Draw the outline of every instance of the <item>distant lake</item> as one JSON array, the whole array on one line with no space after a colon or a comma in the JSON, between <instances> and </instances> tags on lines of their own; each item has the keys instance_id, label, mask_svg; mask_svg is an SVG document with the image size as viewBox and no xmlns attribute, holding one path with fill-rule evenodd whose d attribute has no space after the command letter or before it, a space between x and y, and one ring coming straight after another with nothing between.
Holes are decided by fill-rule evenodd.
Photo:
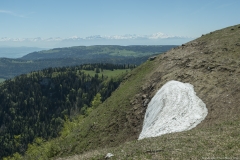
<instances>
[{"instance_id":1,"label":"distant lake","mask_svg":"<svg viewBox=\"0 0 240 160\"><path fill-rule=\"evenodd\" d=\"M43 48L31 47L0 47L0 58L20 58L25 55L31 53L35 51L39 51L44 50Z\"/></svg>"},{"instance_id":2,"label":"distant lake","mask_svg":"<svg viewBox=\"0 0 240 160\"><path fill-rule=\"evenodd\" d=\"M0 78L0 83L1 83L6 80L2 78Z\"/></svg>"}]
</instances>

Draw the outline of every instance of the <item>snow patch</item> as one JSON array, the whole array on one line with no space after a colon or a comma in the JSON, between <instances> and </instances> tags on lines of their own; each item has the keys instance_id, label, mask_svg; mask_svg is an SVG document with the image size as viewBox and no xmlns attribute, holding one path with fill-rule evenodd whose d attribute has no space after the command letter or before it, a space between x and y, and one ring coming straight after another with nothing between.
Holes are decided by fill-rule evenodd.
<instances>
[{"instance_id":1,"label":"snow patch","mask_svg":"<svg viewBox=\"0 0 240 160\"><path fill-rule=\"evenodd\" d=\"M142 132L139 136L139 140L150 137L156 137L165 134L175 132L179 132L191 129L195 127L204 120L208 113L208 111L205 104L200 98L196 96L193 85L172 80L168 82L164 85L162 87L155 95L151 100L149 104L145 114Z\"/></svg>"}]
</instances>

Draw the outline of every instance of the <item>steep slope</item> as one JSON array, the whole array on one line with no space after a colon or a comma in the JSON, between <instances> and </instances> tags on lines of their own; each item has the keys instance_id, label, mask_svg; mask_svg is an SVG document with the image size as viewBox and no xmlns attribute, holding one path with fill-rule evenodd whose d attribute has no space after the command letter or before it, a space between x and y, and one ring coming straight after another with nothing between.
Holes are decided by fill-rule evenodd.
<instances>
[{"instance_id":1,"label":"steep slope","mask_svg":"<svg viewBox=\"0 0 240 160\"><path fill-rule=\"evenodd\" d=\"M112 145L122 143L125 141L136 140L142 128L143 119L147 104L161 86L170 80L177 80L183 82L192 84L197 94L205 103L209 113L203 122L194 129L186 132L166 135L158 138L158 144L154 143L155 139L148 143L147 139L143 145L140 141L131 147L126 155L133 157L141 152L145 155L148 150L159 148L164 149L163 153L156 154L152 157L161 158L166 157L181 157L218 156L222 157L227 156L236 157L240 157L240 146L238 142L240 141L239 130L240 120L239 116L240 112L240 45L240 25L230 27L209 33L195 40L173 49L166 53L159 56L153 62L149 61L135 70L117 92L103 106L99 107L99 110L107 107L108 112L103 115L108 115L108 121L98 122L106 125L100 130L97 128L87 134L85 138L89 139L90 142L87 148L92 149L94 145L101 146ZM118 102L114 100L114 96L121 96L125 90L127 96L120 98ZM92 136L92 132L100 134L96 141ZM97 115L96 118L89 117L93 122L99 118ZM123 153L118 152L118 158L122 157ZM180 149L180 152L173 149ZM78 149L83 150L80 146ZM124 87L129 88L124 90ZM112 107L117 105L118 107Z\"/></svg>"},{"instance_id":2,"label":"steep slope","mask_svg":"<svg viewBox=\"0 0 240 160\"><path fill-rule=\"evenodd\" d=\"M154 61L148 61L131 72L117 90L101 105L96 109L87 117L67 136L61 139L54 141L51 149L55 151L55 154L48 157L62 157L75 154L81 154L76 156L61 159L103 159L108 151L114 154L113 159L168 159L172 158L181 159L195 159L212 157L240 157L240 137L239 133L240 117L239 119L240 108L240 25L234 26L212 32L183 45L173 49L166 53L159 55ZM139 141L137 140L142 128L143 120L147 105L150 100L163 85L170 80L175 80L186 83L192 84L197 95L205 103L208 110L208 115L196 128L184 132L168 134L155 138L149 138ZM30 152L25 158L32 158Z\"/></svg>"}]
</instances>

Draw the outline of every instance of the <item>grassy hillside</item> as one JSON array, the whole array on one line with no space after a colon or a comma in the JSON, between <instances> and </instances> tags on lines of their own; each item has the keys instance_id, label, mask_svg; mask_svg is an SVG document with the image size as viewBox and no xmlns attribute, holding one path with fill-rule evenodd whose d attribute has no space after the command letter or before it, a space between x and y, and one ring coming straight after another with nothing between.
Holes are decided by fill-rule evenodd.
<instances>
[{"instance_id":1,"label":"grassy hillside","mask_svg":"<svg viewBox=\"0 0 240 160\"><path fill-rule=\"evenodd\" d=\"M240 98L240 25L230 27L209 33L195 40L173 49L166 53L160 55L153 61L148 61L132 71L126 76L124 81L116 91L102 104L95 109L86 117L81 117L73 123L75 126L71 128L71 131L54 140L43 143L35 143L31 149L30 148L23 159L33 159L37 157L59 159L103 159L108 152L115 154L111 159L211 159L232 159L240 157L240 131L239 127L240 123ZM191 83L194 87L196 93L203 101L208 109L208 114L205 120L195 128L189 131L168 134L155 138L149 138L138 141L137 138L141 131L144 116L147 104L161 86L171 80L176 80Z\"/></svg>"}]
</instances>

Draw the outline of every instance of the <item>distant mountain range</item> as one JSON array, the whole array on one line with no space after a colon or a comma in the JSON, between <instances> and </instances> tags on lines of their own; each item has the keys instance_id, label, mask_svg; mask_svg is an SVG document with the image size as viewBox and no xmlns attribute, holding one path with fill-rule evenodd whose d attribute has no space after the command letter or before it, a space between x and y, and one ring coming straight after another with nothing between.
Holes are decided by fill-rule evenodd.
<instances>
[{"instance_id":1,"label":"distant mountain range","mask_svg":"<svg viewBox=\"0 0 240 160\"><path fill-rule=\"evenodd\" d=\"M193 37L175 36L169 35L159 32L154 34L148 35L138 35L134 34L118 35L108 36L96 35L85 37L85 38L77 36L73 36L68 38L52 37L48 38L43 38L39 37L33 38L10 38L4 37L0 38L0 42L7 41L34 41L32 42L41 41L56 41L73 40L78 40L101 39L110 39L114 40L125 39L155 39L172 38L191 38Z\"/></svg>"},{"instance_id":2,"label":"distant mountain range","mask_svg":"<svg viewBox=\"0 0 240 160\"><path fill-rule=\"evenodd\" d=\"M159 32L158 33L147 35L128 34L124 35L113 35L109 36L103 35L96 35L84 37L74 36L65 38L57 37L41 38L43 37L27 38L12 38L4 37L0 38L0 45L22 46L34 46L47 48L64 47L84 45L167 45L171 44L178 45L186 42L193 39L193 37L177 36L169 35Z\"/></svg>"}]
</instances>

